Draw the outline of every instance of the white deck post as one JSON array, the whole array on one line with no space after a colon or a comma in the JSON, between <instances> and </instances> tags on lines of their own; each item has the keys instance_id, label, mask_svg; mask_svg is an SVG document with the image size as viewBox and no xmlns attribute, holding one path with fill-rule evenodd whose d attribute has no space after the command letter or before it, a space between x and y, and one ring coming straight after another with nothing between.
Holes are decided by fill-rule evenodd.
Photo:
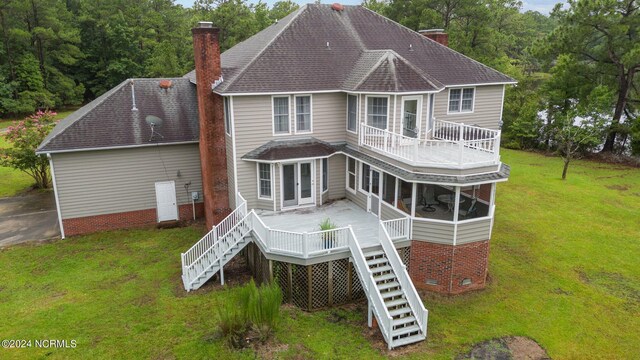
<instances>
[{"instance_id":1,"label":"white deck post","mask_svg":"<svg viewBox=\"0 0 640 360\"><path fill-rule=\"evenodd\" d=\"M303 257L306 258L308 257L308 234L309 233L305 232L303 234L303 242L302 246L303 250Z\"/></svg>"},{"instance_id":2,"label":"white deck post","mask_svg":"<svg viewBox=\"0 0 640 360\"><path fill-rule=\"evenodd\" d=\"M459 125L459 165L462 165L463 163L463 156L464 144L463 129L464 125L465 124L461 123Z\"/></svg>"},{"instance_id":3,"label":"white deck post","mask_svg":"<svg viewBox=\"0 0 640 360\"><path fill-rule=\"evenodd\" d=\"M220 277L221 285L224 285L224 277L223 264L222 259L221 257L219 261L220 267Z\"/></svg>"}]
</instances>

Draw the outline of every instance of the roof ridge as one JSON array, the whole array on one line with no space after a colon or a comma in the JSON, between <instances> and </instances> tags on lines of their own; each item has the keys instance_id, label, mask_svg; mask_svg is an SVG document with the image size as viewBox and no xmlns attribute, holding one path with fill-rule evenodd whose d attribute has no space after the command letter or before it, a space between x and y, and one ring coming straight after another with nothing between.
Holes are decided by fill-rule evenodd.
<instances>
[{"instance_id":1,"label":"roof ridge","mask_svg":"<svg viewBox=\"0 0 640 360\"><path fill-rule=\"evenodd\" d=\"M109 98L128 83L135 80L134 78L128 78L104 93L97 98L93 100L63 119L61 122L72 117L77 114L77 118L69 120L69 124L63 124L56 133L50 133L51 137L47 136L37 148L36 151L38 151L46 146L53 140L63 133L70 127L80 121L93 110L105 102Z\"/></svg>"},{"instance_id":2,"label":"roof ridge","mask_svg":"<svg viewBox=\"0 0 640 360\"><path fill-rule=\"evenodd\" d=\"M431 79L431 77L426 73L420 69L416 67L413 63L405 58L404 57L393 50L389 50L394 53L397 58L401 60L408 66L413 70L427 82L432 86L437 89L444 89L446 86L436 79Z\"/></svg>"},{"instance_id":3,"label":"roof ridge","mask_svg":"<svg viewBox=\"0 0 640 360\"><path fill-rule=\"evenodd\" d=\"M378 49L374 50L366 50L362 52L381 52L382 54L380 55L378 60L375 65L371 67L371 68L360 80L353 88L354 90L364 83L367 78L375 71L381 66L382 62L386 59L384 55L390 51L392 50L386 49Z\"/></svg>"},{"instance_id":4,"label":"roof ridge","mask_svg":"<svg viewBox=\"0 0 640 360\"><path fill-rule=\"evenodd\" d=\"M435 43L439 46L441 46L463 57L482 66L483 67L503 75L511 79L515 82L516 80L511 77L478 61L455 50L436 41L432 40L421 34L411 29L406 26L401 24L374 11L364 6L359 5L364 9L372 13L376 16L383 18L384 20L395 24L409 32L420 37L423 41L429 41ZM445 88L447 85L442 84ZM490 82L486 84L491 84Z\"/></svg>"},{"instance_id":5,"label":"roof ridge","mask_svg":"<svg viewBox=\"0 0 640 360\"><path fill-rule=\"evenodd\" d=\"M278 39L279 39L285 30L289 28L298 17L307 9L309 4L305 4L292 14L294 14L285 26L284 26L278 32L270 41L265 43L264 45L246 65L239 69L238 72L239 76L237 76L229 82L226 86L227 88L232 85L244 76L245 70L246 70L257 61L258 58L263 54L266 49ZM256 36L259 32L253 35Z\"/></svg>"}]
</instances>

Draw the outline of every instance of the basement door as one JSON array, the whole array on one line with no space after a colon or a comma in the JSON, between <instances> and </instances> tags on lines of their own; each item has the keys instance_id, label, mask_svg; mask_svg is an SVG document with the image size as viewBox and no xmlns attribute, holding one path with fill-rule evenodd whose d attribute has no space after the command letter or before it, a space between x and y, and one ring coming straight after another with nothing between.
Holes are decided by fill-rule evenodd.
<instances>
[{"instance_id":1,"label":"basement door","mask_svg":"<svg viewBox=\"0 0 640 360\"><path fill-rule=\"evenodd\" d=\"M156 182L155 184L157 207L157 214L158 222L174 220L178 220L178 211L176 198L175 181L166 181L164 182Z\"/></svg>"}]
</instances>

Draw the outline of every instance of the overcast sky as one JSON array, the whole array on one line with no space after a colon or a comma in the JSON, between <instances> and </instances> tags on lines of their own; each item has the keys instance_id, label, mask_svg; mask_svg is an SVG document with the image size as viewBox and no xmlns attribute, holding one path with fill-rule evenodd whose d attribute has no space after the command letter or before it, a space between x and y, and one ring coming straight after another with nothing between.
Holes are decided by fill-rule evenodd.
<instances>
[{"instance_id":1,"label":"overcast sky","mask_svg":"<svg viewBox=\"0 0 640 360\"><path fill-rule=\"evenodd\" d=\"M523 10L531 10L538 11L544 14L548 14L552 10L556 2L560 2L563 0L523 0ZM341 0L340 3L347 5L356 5L360 4L363 0ZM176 0L176 3L181 4L186 7L191 7L195 1L192 0ZM314 1L312 0L293 0L299 4L303 4ZM270 6L278 0L262 0ZM334 1L321 1L324 3L331 3ZM251 2L257 2L256 0Z\"/></svg>"}]
</instances>

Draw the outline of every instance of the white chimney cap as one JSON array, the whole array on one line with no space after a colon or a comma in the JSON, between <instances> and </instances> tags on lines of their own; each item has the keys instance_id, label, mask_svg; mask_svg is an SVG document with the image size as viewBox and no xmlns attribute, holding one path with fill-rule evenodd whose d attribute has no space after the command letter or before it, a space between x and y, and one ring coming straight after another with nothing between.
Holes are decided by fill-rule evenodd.
<instances>
[{"instance_id":1,"label":"white chimney cap","mask_svg":"<svg viewBox=\"0 0 640 360\"><path fill-rule=\"evenodd\" d=\"M207 21L201 21L199 22L198 23L198 28L212 28L213 26L213 22Z\"/></svg>"}]
</instances>

